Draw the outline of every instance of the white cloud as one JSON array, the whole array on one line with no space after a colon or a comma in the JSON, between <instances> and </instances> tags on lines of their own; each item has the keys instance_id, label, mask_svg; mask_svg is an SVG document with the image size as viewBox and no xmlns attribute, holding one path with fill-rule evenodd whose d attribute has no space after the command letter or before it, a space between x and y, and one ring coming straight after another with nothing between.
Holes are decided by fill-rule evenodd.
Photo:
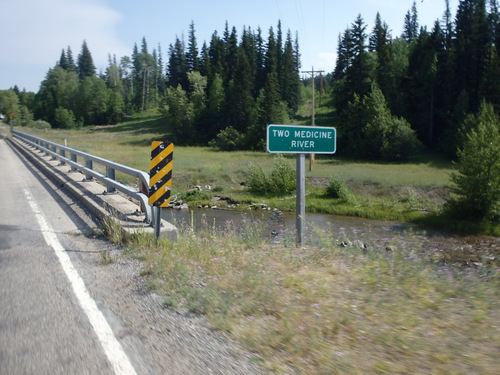
<instances>
[{"instance_id":1,"label":"white cloud","mask_svg":"<svg viewBox=\"0 0 500 375\"><path fill-rule=\"evenodd\" d=\"M130 54L130 47L124 45L118 38L114 29L121 18L120 14L104 5L101 0L3 0L2 5L3 12L2 23L4 37L0 38L0 50L2 54L0 65L0 89L5 89L16 84L21 88L25 87L29 90L37 91L38 86L45 74L59 59L62 50L70 45L75 60L80 52L82 43L85 39L98 69L105 66L108 53L120 55Z\"/></svg>"}]
</instances>

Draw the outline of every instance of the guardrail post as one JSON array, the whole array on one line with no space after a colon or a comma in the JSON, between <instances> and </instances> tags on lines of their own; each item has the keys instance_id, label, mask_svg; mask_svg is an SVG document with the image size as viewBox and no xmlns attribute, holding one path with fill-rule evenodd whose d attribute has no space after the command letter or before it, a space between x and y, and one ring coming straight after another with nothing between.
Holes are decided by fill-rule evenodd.
<instances>
[{"instance_id":1,"label":"guardrail post","mask_svg":"<svg viewBox=\"0 0 500 375\"><path fill-rule=\"evenodd\" d=\"M93 168L93 163L91 159L85 159L85 164L86 168L90 169L91 171ZM85 174L85 180L89 181L92 180L92 176L90 174L86 173Z\"/></svg>"},{"instance_id":2,"label":"guardrail post","mask_svg":"<svg viewBox=\"0 0 500 375\"><path fill-rule=\"evenodd\" d=\"M75 153L71 153L70 157L72 161L76 163L77 161L77 155ZM73 172L74 172L78 169L73 166L72 165L70 171Z\"/></svg>"},{"instance_id":3,"label":"guardrail post","mask_svg":"<svg viewBox=\"0 0 500 375\"><path fill-rule=\"evenodd\" d=\"M61 156L65 158L66 156L66 154L65 149L61 148L60 153ZM61 160L60 163L60 165L65 165L65 164L64 160Z\"/></svg>"},{"instance_id":4,"label":"guardrail post","mask_svg":"<svg viewBox=\"0 0 500 375\"><path fill-rule=\"evenodd\" d=\"M107 177L113 180L115 180L115 169L111 167L107 166L106 167L106 173ZM108 193L112 193L116 191L116 189L112 186L108 184L107 187L107 191Z\"/></svg>"},{"instance_id":5,"label":"guardrail post","mask_svg":"<svg viewBox=\"0 0 500 375\"><path fill-rule=\"evenodd\" d=\"M51 150L55 155L57 152L57 148L54 144L51 149L50 145L49 148L48 146L49 150ZM51 160L56 160L57 158L54 154L51 158Z\"/></svg>"}]
</instances>

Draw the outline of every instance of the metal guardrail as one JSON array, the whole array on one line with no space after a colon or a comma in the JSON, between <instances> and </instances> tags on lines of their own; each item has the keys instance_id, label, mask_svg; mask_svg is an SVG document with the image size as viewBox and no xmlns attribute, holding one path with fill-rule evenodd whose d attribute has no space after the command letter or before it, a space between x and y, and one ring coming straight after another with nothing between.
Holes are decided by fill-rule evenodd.
<instances>
[{"instance_id":1,"label":"metal guardrail","mask_svg":"<svg viewBox=\"0 0 500 375\"><path fill-rule=\"evenodd\" d=\"M90 180L92 177L104 183L107 187L107 192L111 193L117 190L139 201L146 217L145 222L152 223L152 209L148 202L148 196L141 192L122 184L115 180L115 171L119 171L123 173L139 179L143 189L148 189L149 185L149 174L143 171L128 167L109 160L105 159L35 136L14 130L12 130L12 135L53 157L58 159L63 163L70 165L72 171L82 171L85 175L85 179ZM94 169L94 162L103 165L106 169L106 177ZM78 157L83 158L85 165L78 164ZM67 154L71 158L66 158Z\"/></svg>"}]
</instances>

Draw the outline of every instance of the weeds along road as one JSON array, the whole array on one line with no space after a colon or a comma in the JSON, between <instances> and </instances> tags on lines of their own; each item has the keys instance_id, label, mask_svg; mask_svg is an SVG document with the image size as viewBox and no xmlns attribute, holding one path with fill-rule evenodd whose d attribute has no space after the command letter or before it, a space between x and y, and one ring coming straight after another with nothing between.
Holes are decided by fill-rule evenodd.
<instances>
[{"instance_id":1,"label":"weeds along road","mask_svg":"<svg viewBox=\"0 0 500 375\"><path fill-rule=\"evenodd\" d=\"M138 276L141 264L123 256L122 250L95 236L97 225L71 197L34 169L30 163L0 136L0 374L258 374L262 372L251 363L250 356L229 340L219 337L206 327L203 319L186 313L163 308L162 299L150 291ZM112 259L112 263L103 262L104 259Z\"/></svg>"}]
</instances>

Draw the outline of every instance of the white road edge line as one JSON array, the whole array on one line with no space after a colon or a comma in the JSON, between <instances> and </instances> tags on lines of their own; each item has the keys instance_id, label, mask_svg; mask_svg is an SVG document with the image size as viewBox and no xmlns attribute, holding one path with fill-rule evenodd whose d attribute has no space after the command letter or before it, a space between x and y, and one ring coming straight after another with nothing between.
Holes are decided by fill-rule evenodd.
<instances>
[{"instance_id":1,"label":"white road edge line","mask_svg":"<svg viewBox=\"0 0 500 375\"><path fill-rule=\"evenodd\" d=\"M31 208L35 215L45 240L54 250L80 304L87 316L104 350L107 357L113 368L116 375L136 375L136 372L130 361L105 318L88 292L82 279L73 265L67 253L48 223L45 218L42 212L29 190L24 189L24 192Z\"/></svg>"}]
</instances>

